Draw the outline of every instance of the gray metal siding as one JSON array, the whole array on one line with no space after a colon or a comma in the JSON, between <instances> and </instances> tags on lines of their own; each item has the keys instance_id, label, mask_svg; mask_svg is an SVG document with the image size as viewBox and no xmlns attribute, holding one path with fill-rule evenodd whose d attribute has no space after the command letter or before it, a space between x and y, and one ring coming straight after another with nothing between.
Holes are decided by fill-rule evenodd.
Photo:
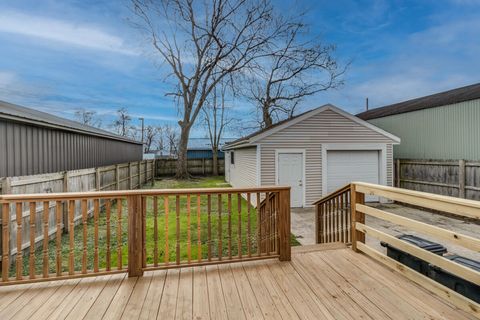
<instances>
[{"instance_id":1,"label":"gray metal siding","mask_svg":"<svg viewBox=\"0 0 480 320\"><path fill-rule=\"evenodd\" d=\"M394 158L413 159L429 159L448 160L455 159L476 160L480 159L480 146L478 142L480 138L480 99L460 103L394 115L367 121L401 138L401 145L394 145Z\"/></svg>"},{"instance_id":2,"label":"gray metal siding","mask_svg":"<svg viewBox=\"0 0 480 320\"><path fill-rule=\"evenodd\" d=\"M96 167L142 160L142 146L138 144L83 134L48 128L39 127L11 121L0 120L0 177L13 176L20 176Z\"/></svg>"},{"instance_id":3,"label":"gray metal siding","mask_svg":"<svg viewBox=\"0 0 480 320\"><path fill-rule=\"evenodd\" d=\"M306 153L305 184L305 205L309 206L321 197L322 193L322 144L333 143L383 143L387 144L387 182L390 186L393 175L392 159L389 155L389 145L391 151L392 140L381 134L375 131L357 123L331 110L327 110L258 141L261 145L261 185L268 185L276 184L275 177L275 149L305 149Z\"/></svg>"}]
</instances>

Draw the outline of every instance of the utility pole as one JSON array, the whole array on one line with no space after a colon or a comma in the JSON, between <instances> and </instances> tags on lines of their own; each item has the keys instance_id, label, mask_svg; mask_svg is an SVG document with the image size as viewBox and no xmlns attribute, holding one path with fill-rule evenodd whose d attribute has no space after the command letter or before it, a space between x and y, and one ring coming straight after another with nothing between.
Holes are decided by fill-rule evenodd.
<instances>
[{"instance_id":1,"label":"utility pole","mask_svg":"<svg viewBox=\"0 0 480 320\"><path fill-rule=\"evenodd\" d=\"M370 110L369 109L369 100L367 96L366 101L366 111Z\"/></svg>"}]
</instances>

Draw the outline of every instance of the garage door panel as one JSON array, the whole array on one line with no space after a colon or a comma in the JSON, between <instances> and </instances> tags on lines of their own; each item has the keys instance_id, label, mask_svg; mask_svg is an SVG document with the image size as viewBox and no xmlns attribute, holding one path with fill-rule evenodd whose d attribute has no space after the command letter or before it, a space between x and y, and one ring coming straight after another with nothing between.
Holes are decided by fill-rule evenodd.
<instances>
[{"instance_id":1,"label":"garage door panel","mask_svg":"<svg viewBox=\"0 0 480 320\"><path fill-rule=\"evenodd\" d=\"M379 184L379 155L378 151L372 150L329 150L327 153L327 194L340 188L353 181L358 181ZM377 197L370 197L365 200L372 201L376 201Z\"/></svg>"}]
</instances>

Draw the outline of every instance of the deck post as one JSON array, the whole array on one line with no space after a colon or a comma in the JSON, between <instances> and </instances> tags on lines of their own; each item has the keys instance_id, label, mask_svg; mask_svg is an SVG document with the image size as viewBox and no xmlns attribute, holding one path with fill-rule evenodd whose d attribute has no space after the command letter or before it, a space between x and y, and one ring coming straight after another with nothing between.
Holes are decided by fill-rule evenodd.
<instances>
[{"instance_id":1,"label":"deck post","mask_svg":"<svg viewBox=\"0 0 480 320\"><path fill-rule=\"evenodd\" d=\"M128 205L128 273L129 277L143 276L143 247L144 243L143 238L144 230L143 221L143 203L141 195L133 195L127 197Z\"/></svg>"},{"instance_id":2,"label":"deck post","mask_svg":"<svg viewBox=\"0 0 480 320\"><path fill-rule=\"evenodd\" d=\"M290 235L291 231L290 222L290 188L279 192L280 200L280 209L277 216L278 221L277 225L279 237L279 261L290 261L291 259Z\"/></svg>"},{"instance_id":3,"label":"deck post","mask_svg":"<svg viewBox=\"0 0 480 320\"><path fill-rule=\"evenodd\" d=\"M356 252L358 252L357 245L357 241L365 243L365 234L361 232L356 230L356 222L364 224L365 222L365 214L360 212L356 212L356 204L365 204L365 195L362 193L356 192L356 186L352 182L351 187L351 229L352 245L352 249Z\"/></svg>"}]
</instances>

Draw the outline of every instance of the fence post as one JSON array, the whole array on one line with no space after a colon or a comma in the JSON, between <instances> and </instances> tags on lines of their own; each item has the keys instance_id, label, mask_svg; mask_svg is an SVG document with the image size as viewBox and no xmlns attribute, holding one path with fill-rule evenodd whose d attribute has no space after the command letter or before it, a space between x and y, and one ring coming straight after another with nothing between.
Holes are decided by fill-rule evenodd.
<instances>
[{"instance_id":1,"label":"fence post","mask_svg":"<svg viewBox=\"0 0 480 320\"><path fill-rule=\"evenodd\" d=\"M277 225L279 237L279 261L291 261L290 233L291 235L290 218L290 188L279 192L281 206L277 217L278 221Z\"/></svg>"},{"instance_id":2,"label":"fence post","mask_svg":"<svg viewBox=\"0 0 480 320\"><path fill-rule=\"evenodd\" d=\"M155 179L156 167L156 160L154 160L156 159L152 160L151 177L151 186L153 187L155 183Z\"/></svg>"},{"instance_id":3,"label":"fence post","mask_svg":"<svg viewBox=\"0 0 480 320\"><path fill-rule=\"evenodd\" d=\"M138 161L137 164L137 170L138 182L138 186L136 187L140 188L142 184L141 166L142 161Z\"/></svg>"},{"instance_id":4,"label":"fence post","mask_svg":"<svg viewBox=\"0 0 480 320\"><path fill-rule=\"evenodd\" d=\"M135 195L127 197L128 205L128 269L129 277L143 276L143 244L144 244L143 237L144 232L143 219L143 204L141 195Z\"/></svg>"},{"instance_id":5,"label":"fence post","mask_svg":"<svg viewBox=\"0 0 480 320\"><path fill-rule=\"evenodd\" d=\"M399 188L401 187L401 163L400 159L397 159L396 162L395 173L396 171L396 187Z\"/></svg>"},{"instance_id":6,"label":"fence post","mask_svg":"<svg viewBox=\"0 0 480 320\"><path fill-rule=\"evenodd\" d=\"M128 169L129 183L128 181L129 185L129 190L132 190L132 177L131 162L129 162L128 165Z\"/></svg>"},{"instance_id":7,"label":"fence post","mask_svg":"<svg viewBox=\"0 0 480 320\"><path fill-rule=\"evenodd\" d=\"M465 160L461 159L463 160L459 160L459 176L458 174L459 180L459 197L461 198L465 198L466 196L465 186L466 182L466 171Z\"/></svg>"},{"instance_id":8,"label":"fence post","mask_svg":"<svg viewBox=\"0 0 480 320\"><path fill-rule=\"evenodd\" d=\"M63 192L69 192L68 184L69 182L69 173L68 171L64 171L63 176ZM65 204L63 206L63 221L69 221L68 218L68 206L66 201ZM69 231L69 225L68 223L64 223L63 225L63 229L64 233L68 233Z\"/></svg>"},{"instance_id":9,"label":"fence post","mask_svg":"<svg viewBox=\"0 0 480 320\"><path fill-rule=\"evenodd\" d=\"M101 190L100 177L100 171L98 166L96 169L95 167L96 187L97 191L100 191Z\"/></svg>"},{"instance_id":10,"label":"fence post","mask_svg":"<svg viewBox=\"0 0 480 320\"><path fill-rule=\"evenodd\" d=\"M352 249L356 252L358 252L357 245L357 241L365 243L365 234L361 232L356 230L356 222L364 224L365 222L365 214L360 212L356 212L356 204L365 204L365 195L362 193L356 192L356 188L355 184L351 184L351 227Z\"/></svg>"},{"instance_id":11,"label":"fence post","mask_svg":"<svg viewBox=\"0 0 480 320\"><path fill-rule=\"evenodd\" d=\"M116 190L120 190L120 181L119 170L119 166L117 163L115 166L115 170L116 186Z\"/></svg>"}]
</instances>

